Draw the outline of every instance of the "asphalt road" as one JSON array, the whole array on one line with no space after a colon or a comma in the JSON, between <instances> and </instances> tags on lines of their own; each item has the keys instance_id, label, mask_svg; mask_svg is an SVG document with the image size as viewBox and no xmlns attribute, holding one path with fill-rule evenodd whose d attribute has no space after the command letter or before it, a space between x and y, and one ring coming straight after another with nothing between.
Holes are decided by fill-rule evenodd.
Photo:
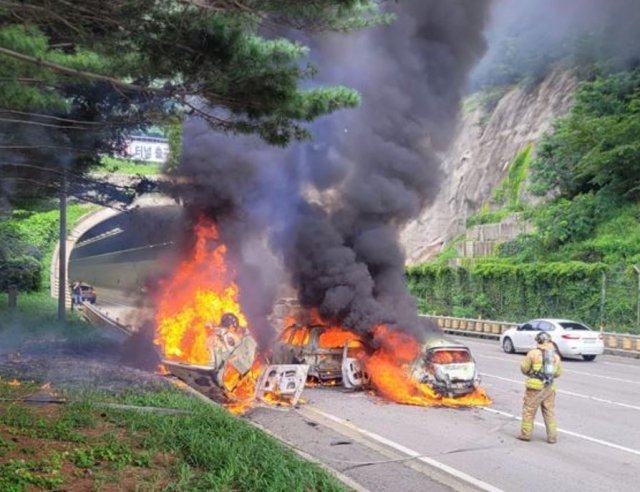
<instances>
[{"instance_id":1,"label":"asphalt road","mask_svg":"<svg viewBox=\"0 0 640 492\"><path fill-rule=\"evenodd\" d=\"M526 443L517 440L523 390L523 379L518 368L522 355L505 355L496 342L463 339L473 351L483 377L483 385L495 402L488 408L465 409L423 408L392 404L366 393L350 393L340 389L307 389L303 396L308 402L300 411L308 418L331 424L334 429L395 451L400 455L414 456L413 462L428 462L433 470L450 466L449 472L462 477L461 481L488 490L526 491L531 490L595 491L634 490L637 473L640 467L640 365L638 361L606 356L599 357L595 362L564 360L564 375L558 380L557 413L559 424L559 442L554 445L547 444L540 414L532 442ZM393 486L393 472L389 471L389 481L379 480L375 490L401 490ZM368 465L379 476L388 464ZM313 455L313 445L306 445L306 451Z\"/></svg>"}]
</instances>

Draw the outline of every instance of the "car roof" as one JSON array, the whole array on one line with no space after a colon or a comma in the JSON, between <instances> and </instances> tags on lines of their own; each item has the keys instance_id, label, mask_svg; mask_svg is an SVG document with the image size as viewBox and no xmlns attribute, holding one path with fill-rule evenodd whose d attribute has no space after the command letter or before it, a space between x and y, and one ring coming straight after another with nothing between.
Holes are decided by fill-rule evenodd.
<instances>
[{"instance_id":1,"label":"car roof","mask_svg":"<svg viewBox=\"0 0 640 492\"><path fill-rule=\"evenodd\" d=\"M450 339L442 338L432 338L427 340L424 344L424 349L427 350L442 348L468 349L467 346L459 342Z\"/></svg>"},{"instance_id":2,"label":"car roof","mask_svg":"<svg viewBox=\"0 0 640 492\"><path fill-rule=\"evenodd\" d=\"M585 324L581 322L574 320L555 318L538 318L528 321L528 323L530 323L536 321L543 321L555 323L572 323Z\"/></svg>"}]
</instances>

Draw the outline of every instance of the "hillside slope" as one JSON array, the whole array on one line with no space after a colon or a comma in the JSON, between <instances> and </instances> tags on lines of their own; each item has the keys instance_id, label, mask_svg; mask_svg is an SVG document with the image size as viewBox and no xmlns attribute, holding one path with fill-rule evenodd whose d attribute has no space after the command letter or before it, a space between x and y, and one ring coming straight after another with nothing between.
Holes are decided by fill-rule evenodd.
<instances>
[{"instance_id":1,"label":"hillside slope","mask_svg":"<svg viewBox=\"0 0 640 492\"><path fill-rule=\"evenodd\" d=\"M570 107L577 80L570 71L558 69L550 73L536 88L515 87L504 94L492 109L487 103L470 101L461 119L456 137L442 164L444 175L439 192L430 206L425 209L418 219L408 224L401 236L409 265L432 259L441 250L444 243L464 232L466 219L478 211L507 173L507 166L519 150L529 143L537 141L550 127L554 119L566 113Z\"/></svg>"}]
</instances>

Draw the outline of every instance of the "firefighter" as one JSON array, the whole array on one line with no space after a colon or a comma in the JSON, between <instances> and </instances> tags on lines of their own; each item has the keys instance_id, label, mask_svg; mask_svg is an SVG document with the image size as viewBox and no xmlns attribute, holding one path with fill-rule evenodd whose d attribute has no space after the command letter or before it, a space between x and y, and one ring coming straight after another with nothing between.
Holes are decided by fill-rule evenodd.
<instances>
[{"instance_id":1,"label":"firefighter","mask_svg":"<svg viewBox=\"0 0 640 492\"><path fill-rule=\"evenodd\" d=\"M553 444L557 442L557 427L555 413L555 396L556 392L555 379L561 375L561 366L560 357L556 354L554 346L551 342L551 336L546 332L539 332L535 338L538 347L529 351L521 364L521 372L528 377L526 387L523 404L521 432L517 439L525 441L531 441L534 424L534 420L538 407L541 407L547 434L547 442Z\"/></svg>"}]
</instances>

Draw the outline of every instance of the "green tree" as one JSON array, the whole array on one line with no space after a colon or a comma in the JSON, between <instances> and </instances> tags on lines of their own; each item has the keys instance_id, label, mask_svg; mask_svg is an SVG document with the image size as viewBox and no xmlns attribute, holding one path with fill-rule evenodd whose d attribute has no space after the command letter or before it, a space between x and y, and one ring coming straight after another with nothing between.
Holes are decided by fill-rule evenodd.
<instances>
[{"instance_id":1,"label":"green tree","mask_svg":"<svg viewBox=\"0 0 640 492\"><path fill-rule=\"evenodd\" d=\"M584 83L576 93L576 102L570 114L555 125L553 134L546 137L540 145L538 158L533 164L533 191L542 194L552 189L557 189L563 197L570 198L582 193L600 190L632 200L640 199L640 123L640 68L630 72L626 72Z\"/></svg>"},{"instance_id":2,"label":"green tree","mask_svg":"<svg viewBox=\"0 0 640 492\"><path fill-rule=\"evenodd\" d=\"M64 168L71 179L82 181L85 169L98 162L98 154L117 150L128 132L153 125L171 125L188 113L205 119L214 130L257 134L271 144L285 145L292 140L310 137L305 124L323 114L358 104L359 94L345 87L300 87L315 75L315 68L306 62L308 48L283 36L285 32L357 29L385 21L374 0L321 0L310 2L271 0L234 2L209 0L85 0L76 3L65 0L36 0L28 2L0 2L0 143L0 162L5 190L10 177L13 192L25 189L42 194L58 188L61 181L60 170Z\"/></svg>"}]
</instances>

